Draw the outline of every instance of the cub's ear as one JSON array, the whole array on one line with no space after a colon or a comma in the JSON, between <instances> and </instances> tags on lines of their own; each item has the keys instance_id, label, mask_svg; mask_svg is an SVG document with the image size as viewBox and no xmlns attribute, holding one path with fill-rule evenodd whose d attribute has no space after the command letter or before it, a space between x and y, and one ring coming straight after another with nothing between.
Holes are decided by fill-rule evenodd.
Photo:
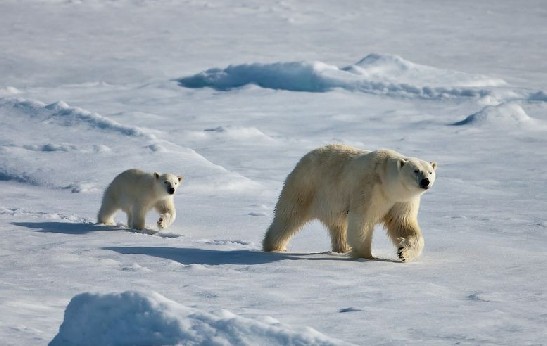
<instances>
[{"instance_id":1,"label":"cub's ear","mask_svg":"<svg viewBox=\"0 0 547 346\"><path fill-rule=\"evenodd\" d=\"M159 179L160 175L156 172L154 172L154 175L156 179Z\"/></svg>"},{"instance_id":2,"label":"cub's ear","mask_svg":"<svg viewBox=\"0 0 547 346\"><path fill-rule=\"evenodd\" d=\"M432 161L433 162L430 162L431 165L434 170L436 169L437 165L437 163Z\"/></svg>"},{"instance_id":3,"label":"cub's ear","mask_svg":"<svg viewBox=\"0 0 547 346\"><path fill-rule=\"evenodd\" d=\"M183 176L179 176L177 177L179 182L181 182L183 180Z\"/></svg>"}]
</instances>

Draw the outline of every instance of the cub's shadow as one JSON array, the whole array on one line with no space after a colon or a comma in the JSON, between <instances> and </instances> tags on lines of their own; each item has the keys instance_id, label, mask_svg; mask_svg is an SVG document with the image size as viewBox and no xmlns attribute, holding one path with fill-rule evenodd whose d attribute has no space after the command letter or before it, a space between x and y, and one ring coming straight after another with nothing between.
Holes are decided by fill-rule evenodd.
<instances>
[{"instance_id":1,"label":"cub's shadow","mask_svg":"<svg viewBox=\"0 0 547 346\"><path fill-rule=\"evenodd\" d=\"M284 260L291 260L302 259L297 255L281 253L267 253L256 250L218 250L191 248L175 247L104 247L101 249L113 251L126 255L145 255L172 260L185 265L209 265L213 266L222 265L259 265Z\"/></svg>"},{"instance_id":2,"label":"cub's shadow","mask_svg":"<svg viewBox=\"0 0 547 346\"><path fill-rule=\"evenodd\" d=\"M54 221L49 221L45 222L13 222L12 224L16 226L29 228L30 229L34 229L40 232L49 233L59 233L76 235L80 234L84 234L92 232L105 231L111 231L117 228L110 226L98 225L91 223L74 223Z\"/></svg>"}]
</instances>

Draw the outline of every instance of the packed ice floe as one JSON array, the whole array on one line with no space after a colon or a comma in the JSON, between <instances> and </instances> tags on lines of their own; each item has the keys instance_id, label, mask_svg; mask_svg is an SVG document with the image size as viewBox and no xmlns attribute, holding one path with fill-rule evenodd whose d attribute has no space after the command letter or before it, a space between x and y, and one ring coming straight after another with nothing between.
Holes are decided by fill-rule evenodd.
<instances>
[{"instance_id":1,"label":"packed ice floe","mask_svg":"<svg viewBox=\"0 0 547 346\"><path fill-rule=\"evenodd\" d=\"M57 334L51 342L50 346L80 345L229 345L348 345L340 340L333 339L311 328L295 328L285 325L270 317L256 318L248 318L234 314L226 310L210 312L187 306L171 300L155 292L148 293L133 291L127 291L120 293L97 294L93 293L82 293L72 298L64 313L64 320Z\"/></svg>"}]
</instances>

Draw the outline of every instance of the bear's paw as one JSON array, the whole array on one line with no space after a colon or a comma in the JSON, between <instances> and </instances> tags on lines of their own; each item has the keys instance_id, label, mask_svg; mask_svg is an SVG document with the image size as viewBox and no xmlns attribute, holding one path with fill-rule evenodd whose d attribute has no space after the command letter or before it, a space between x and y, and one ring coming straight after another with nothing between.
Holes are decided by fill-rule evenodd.
<instances>
[{"instance_id":1,"label":"bear's paw","mask_svg":"<svg viewBox=\"0 0 547 346\"><path fill-rule=\"evenodd\" d=\"M423 238L419 237L413 237L409 238L403 238L399 239L399 244L398 248L397 253L398 258L403 262L407 262L413 260L418 257L419 257L422 251L423 247Z\"/></svg>"}]
</instances>

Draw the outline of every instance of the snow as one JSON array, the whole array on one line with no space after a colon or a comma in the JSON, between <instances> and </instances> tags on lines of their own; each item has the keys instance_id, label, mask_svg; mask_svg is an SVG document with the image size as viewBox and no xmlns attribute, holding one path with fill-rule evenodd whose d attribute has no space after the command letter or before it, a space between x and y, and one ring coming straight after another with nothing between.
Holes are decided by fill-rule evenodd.
<instances>
[{"instance_id":1,"label":"snow","mask_svg":"<svg viewBox=\"0 0 547 346\"><path fill-rule=\"evenodd\" d=\"M546 4L542 1L424 2L344 1L247 1L12 0L0 2L0 17L4 30L0 38L0 260L0 339L4 345L144 344L331 345L436 345L440 344L523 345L545 343L546 236L547 88ZM419 219L425 236L424 254L415 262L402 264L381 227L374 232L373 261L355 260L331 252L326 230L317 222L309 223L290 243L287 253L263 253L260 245L285 177L305 152L328 143L343 143L367 149L388 148L438 163L436 184L423 198ZM125 216L119 213L116 227L95 225L102 192L115 175L131 167L185 175L184 182L175 197L178 218L169 229L154 234L157 217L152 211L147 219L150 231L139 233L124 228Z\"/></svg>"},{"instance_id":2,"label":"snow","mask_svg":"<svg viewBox=\"0 0 547 346\"><path fill-rule=\"evenodd\" d=\"M155 292L145 293L128 291L118 294L99 294L83 293L72 298L65 312L65 318L59 332L49 345L122 345L171 345L175 344L194 345L217 345L254 344L266 343L270 344L317 345L336 345L335 341L310 328L295 331L270 318L260 321L238 316L226 310L222 310L216 313L210 313L190 308L170 300Z\"/></svg>"}]
</instances>

